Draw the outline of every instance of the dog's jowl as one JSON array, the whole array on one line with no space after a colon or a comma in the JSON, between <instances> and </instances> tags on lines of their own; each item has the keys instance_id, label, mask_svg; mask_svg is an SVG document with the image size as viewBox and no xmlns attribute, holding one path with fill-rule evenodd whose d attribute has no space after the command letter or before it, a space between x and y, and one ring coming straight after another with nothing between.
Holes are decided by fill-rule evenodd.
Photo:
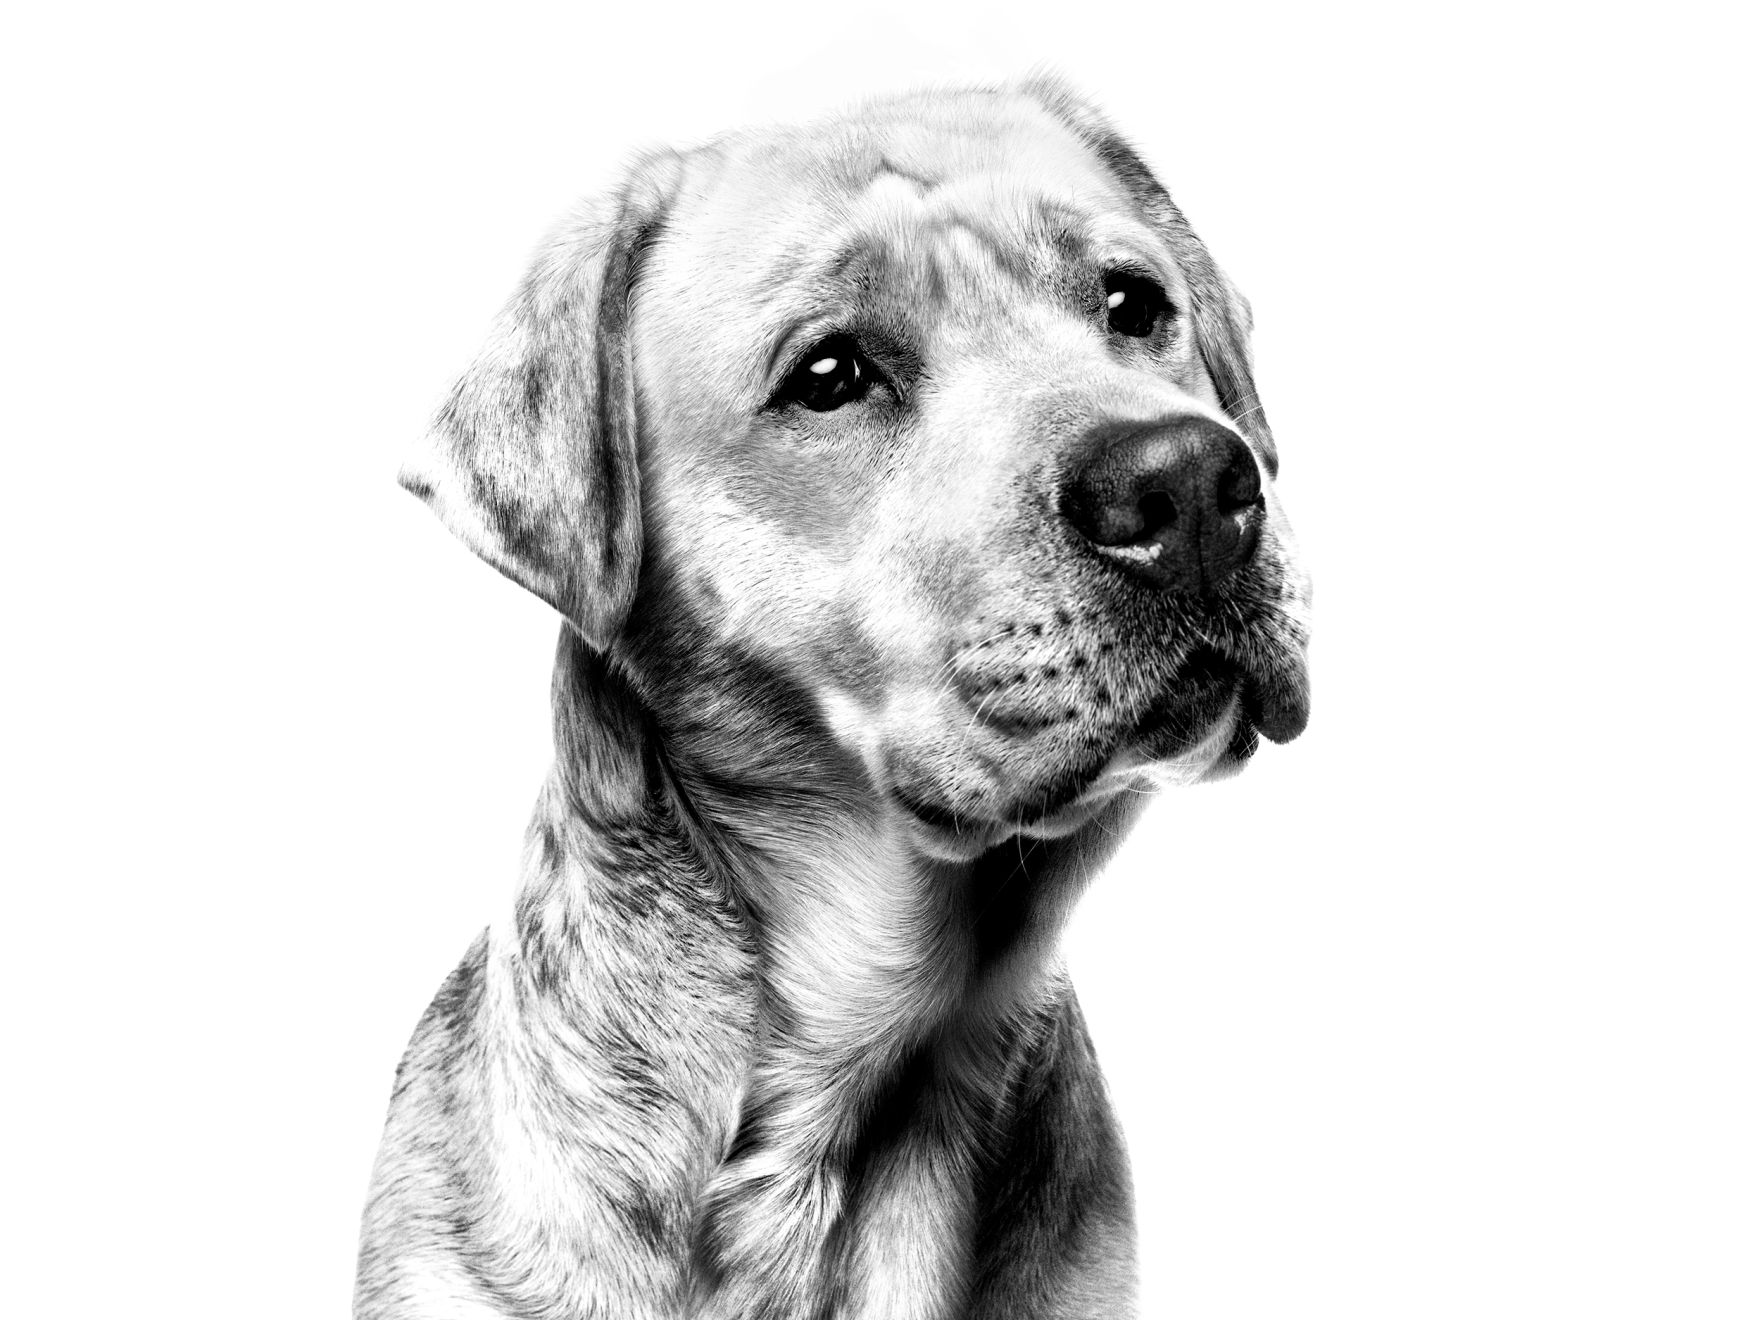
<instances>
[{"instance_id":1,"label":"dog's jowl","mask_svg":"<svg viewBox=\"0 0 1760 1320\"><path fill-rule=\"evenodd\" d=\"M1133 1313L1132 1194L1120 1140L1057 944L1064 916L1154 786L1225 774L1305 725L1306 584L1274 488L1278 461L1249 369L1247 309L1141 158L1094 111L1051 83L907 97L797 128L732 135L690 152L651 154L550 238L401 479L475 550L563 615L553 691L556 764L533 815L517 904L474 942L421 1021L399 1071L365 1218L356 1303L360 1317L703 1318L707 1320L1023 1320Z\"/></svg>"}]
</instances>

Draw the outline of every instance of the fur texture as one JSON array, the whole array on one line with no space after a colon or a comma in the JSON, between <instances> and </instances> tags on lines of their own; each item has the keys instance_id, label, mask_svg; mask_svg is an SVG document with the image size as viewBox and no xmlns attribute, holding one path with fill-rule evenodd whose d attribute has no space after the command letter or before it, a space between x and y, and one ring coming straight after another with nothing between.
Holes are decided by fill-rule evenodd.
<instances>
[{"instance_id":1,"label":"fur texture","mask_svg":"<svg viewBox=\"0 0 1760 1320\"><path fill-rule=\"evenodd\" d=\"M734 135L687 154L652 156L548 243L403 478L475 550L564 614L554 687L556 765L533 818L516 909L477 940L424 1017L400 1069L365 1219L356 1315L729 1320L1022 1320L1131 1314L1134 1252L1127 1165L1075 998L1055 953L1063 917L1155 785L1232 771L1265 735L1292 738L1305 720L1306 585L1271 484L1277 462L1247 360L1247 310L1142 161L1094 111L1051 83L916 95L800 128ZM1072 462L1096 434L1196 417L1243 437L1264 480L1251 557L1212 592L1153 591L1083 542L1059 509ZM1125 266L1158 282L1169 308L1151 336L1110 333L1104 273ZM865 394L833 410L802 406L789 383L839 360L831 344L859 344Z\"/></svg>"}]
</instances>

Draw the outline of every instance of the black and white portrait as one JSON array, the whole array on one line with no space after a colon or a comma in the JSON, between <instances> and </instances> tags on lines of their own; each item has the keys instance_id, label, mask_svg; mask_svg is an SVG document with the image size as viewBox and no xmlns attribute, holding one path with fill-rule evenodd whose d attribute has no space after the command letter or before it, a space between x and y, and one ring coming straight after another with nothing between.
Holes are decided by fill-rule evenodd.
<instances>
[{"instance_id":1,"label":"black and white portrait","mask_svg":"<svg viewBox=\"0 0 1760 1320\"><path fill-rule=\"evenodd\" d=\"M1097 11L916 5L888 10L176 8L25 17L10 50L6 336L15 451L6 576L14 611L6 725L13 1312L625 1320L1098 1320L1102 1317L1743 1316L1755 1311L1760 899L1754 894L1751 552L1742 505L1760 470L1738 392L1752 355L1753 99L1732 14L1217 7Z\"/></svg>"}]
</instances>

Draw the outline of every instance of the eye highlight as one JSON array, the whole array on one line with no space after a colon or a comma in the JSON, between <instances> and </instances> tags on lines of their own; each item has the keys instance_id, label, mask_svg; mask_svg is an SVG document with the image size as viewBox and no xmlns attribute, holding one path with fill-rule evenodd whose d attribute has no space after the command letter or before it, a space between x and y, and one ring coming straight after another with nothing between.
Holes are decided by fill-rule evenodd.
<instances>
[{"instance_id":1,"label":"eye highlight","mask_svg":"<svg viewBox=\"0 0 1760 1320\"><path fill-rule=\"evenodd\" d=\"M1134 338L1147 338L1166 319L1172 318L1173 309L1159 283L1147 276L1124 270L1114 270L1105 275L1103 284L1108 327L1114 333Z\"/></svg>"},{"instance_id":2,"label":"eye highlight","mask_svg":"<svg viewBox=\"0 0 1760 1320\"><path fill-rule=\"evenodd\" d=\"M848 334L836 334L821 340L808 350L778 389L775 401L781 403L797 403L813 411L830 411L863 398L879 377L878 371Z\"/></svg>"}]
</instances>

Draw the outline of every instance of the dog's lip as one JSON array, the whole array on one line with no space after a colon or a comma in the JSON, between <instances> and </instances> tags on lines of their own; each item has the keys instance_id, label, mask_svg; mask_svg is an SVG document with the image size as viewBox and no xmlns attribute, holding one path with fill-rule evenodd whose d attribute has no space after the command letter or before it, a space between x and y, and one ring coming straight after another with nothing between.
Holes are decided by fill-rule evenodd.
<instances>
[{"instance_id":1,"label":"dog's lip","mask_svg":"<svg viewBox=\"0 0 1760 1320\"><path fill-rule=\"evenodd\" d=\"M1200 644L1184 662L1174 683L1175 692L1198 694L1174 703L1174 709L1195 701L1201 704L1206 685L1214 692L1223 684L1240 696L1242 715L1250 726L1273 743L1286 744L1303 733L1309 718L1309 683L1305 652L1298 648L1271 648L1262 644L1238 646L1223 642Z\"/></svg>"},{"instance_id":2,"label":"dog's lip","mask_svg":"<svg viewBox=\"0 0 1760 1320\"><path fill-rule=\"evenodd\" d=\"M1226 720L1234 731L1225 760L1236 765L1250 757L1259 735L1278 745L1294 740L1306 726L1309 708L1306 662L1299 651L1284 656L1256 647L1244 654L1232 647L1203 643L1185 658L1162 699L1142 718L1128 744L1152 761L1180 758L1211 737L1220 722Z\"/></svg>"},{"instance_id":3,"label":"dog's lip","mask_svg":"<svg viewBox=\"0 0 1760 1320\"><path fill-rule=\"evenodd\" d=\"M1157 701L1138 720L1132 740L1138 744L1170 742L1168 748L1199 742L1240 691L1243 681L1242 667L1217 648L1201 645L1190 651Z\"/></svg>"},{"instance_id":4,"label":"dog's lip","mask_svg":"<svg viewBox=\"0 0 1760 1320\"><path fill-rule=\"evenodd\" d=\"M1279 665L1243 667L1242 692L1243 713L1257 731L1273 743L1284 744L1292 741L1306 729L1310 711L1309 681L1305 656L1298 652L1281 658Z\"/></svg>"}]
</instances>

